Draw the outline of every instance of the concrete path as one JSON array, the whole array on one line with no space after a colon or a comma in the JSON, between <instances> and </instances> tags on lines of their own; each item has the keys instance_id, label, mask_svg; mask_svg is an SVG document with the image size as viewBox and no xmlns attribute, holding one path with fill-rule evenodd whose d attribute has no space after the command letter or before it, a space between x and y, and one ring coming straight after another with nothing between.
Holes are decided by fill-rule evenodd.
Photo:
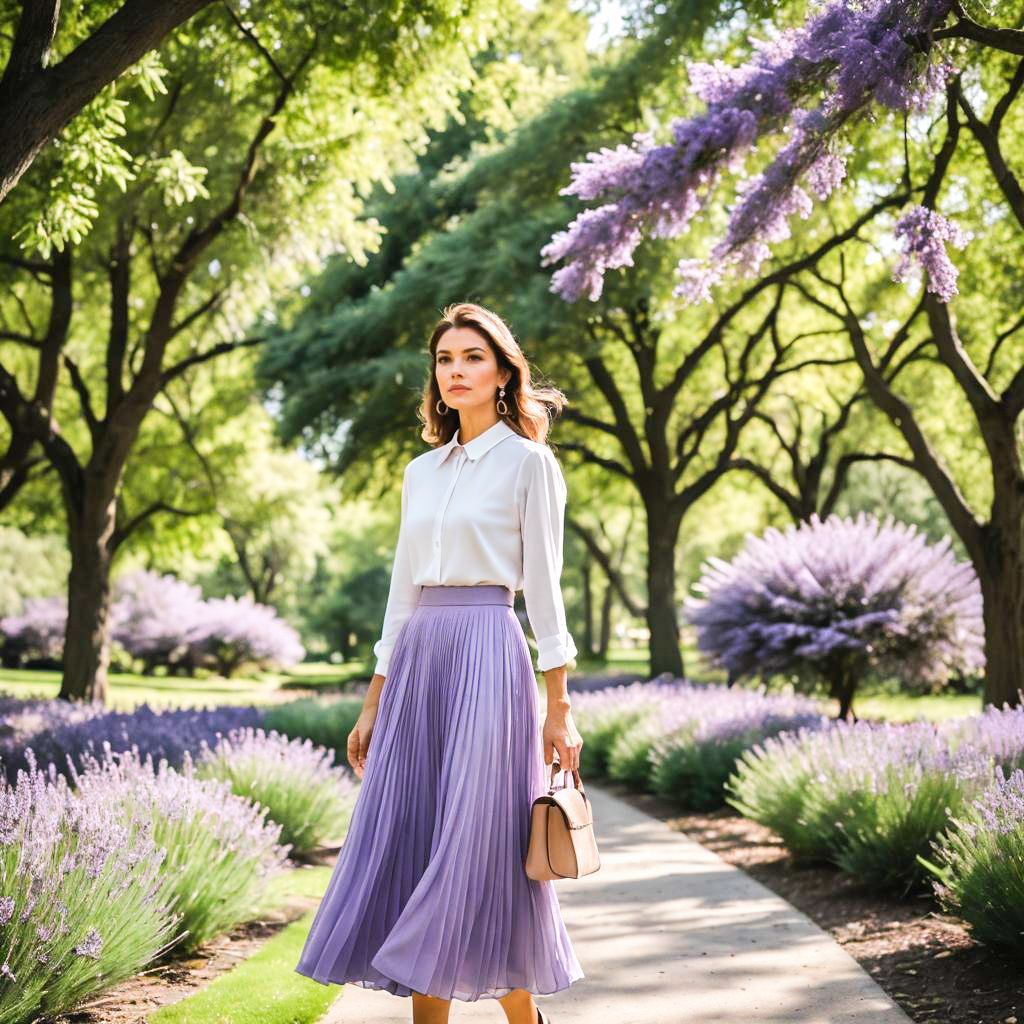
<instances>
[{"instance_id":1,"label":"concrete path","mask_svg":"<svg viewBox=\"0 0 1024 1024\"><path fill-rule=\"evenodd\" d=\"M832 938L787 902L695 841L592 784L586 790L592 803L602 862L601 870L580 880L561 880L555 885L571 937L586 976L561 993L537 999L554 1024L841 1024L908 1024L909 1019ZM412 1000L348 984L321 1024L408 1024L412 1018ZM505 1021L504 1013L492 998L469 1003L453 1000L450 1021Z\"/></svg>"}]
</instances>

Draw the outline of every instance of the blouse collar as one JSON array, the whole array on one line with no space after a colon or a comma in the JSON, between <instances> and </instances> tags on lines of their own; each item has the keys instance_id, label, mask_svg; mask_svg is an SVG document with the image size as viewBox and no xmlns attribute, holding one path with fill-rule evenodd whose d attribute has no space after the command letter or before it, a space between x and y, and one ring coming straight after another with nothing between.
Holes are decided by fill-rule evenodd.
<instances>
[{"instance_id":1,"label":"blouse collar","mask_svg":"<svg viewBox=\"0 0 1024 1024\"><path fill-rule=\"evenodd\" d=\"M500 441L512 434L516 433L502 418L479 435L463 445L466 454L472 460L478 459ZM449 441L437 449L440 453L439 463L443 463L451 452L459 443L459 431L457 431Z\"/></svg>"}]
</instances>

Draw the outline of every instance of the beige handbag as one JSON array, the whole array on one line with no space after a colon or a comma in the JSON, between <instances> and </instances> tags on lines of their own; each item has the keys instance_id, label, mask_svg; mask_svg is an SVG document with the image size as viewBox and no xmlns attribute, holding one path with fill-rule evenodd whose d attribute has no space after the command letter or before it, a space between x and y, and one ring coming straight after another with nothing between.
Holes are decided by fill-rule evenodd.
<instances>
[{"instance_id":1,"label":"beige handbag","mask_svg":"<svg viewBox=\"0 0 1024 1024\"><path fill-rule=\"evenodd\" d=\"M531 811L529 842L525 865L526 875L535 880L549 880L561 878L578 878L598 870L600 862L593 825L591 804L585 794L578 770L572 769L574 787L567 787L563 775L563 784L557 791L554 787L554 776L560 769L559 760L552 761L548 792L534 799Z\"/></svg>"}]
</instances>

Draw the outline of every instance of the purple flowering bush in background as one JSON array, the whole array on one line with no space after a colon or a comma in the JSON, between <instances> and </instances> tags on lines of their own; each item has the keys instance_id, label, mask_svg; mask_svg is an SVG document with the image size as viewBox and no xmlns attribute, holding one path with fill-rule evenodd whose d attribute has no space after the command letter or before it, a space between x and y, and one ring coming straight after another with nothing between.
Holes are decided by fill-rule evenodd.
<instances>
[{"instance_id":1,"label":"purple flowering bush in background","mask_svg":"<svg viewBox=\"0 0 1024 1024\"><path fill-rule=\"evenodd\" d=\"M250 596L203 599L200 588L173 577L140 570L116 580L109 616L110 637L116 649L142 662L144 672L151 673L159 665L176 674L204 669L230 676L244 666L288 668L306 656L297 631L279 616L274 608L254 602ZM61 660L66 619L66 600L62 597L27 600L21 614L0 618L4 664L13 667L29 659Z\"/></svg>"},{"instance_id":2,"label":"purple flowering bush in background","mask_svg":"<svg viewBox=\"0 0 1024 1024\"><path fill-rule=\"evenodd\" d=\"M973 938L991 944L1018 956L1024 954L1024 770L1019 768L1007 773L1001 767L993 784L973 799L965 810L957 816L936 843L934 862L922 861L938 877L933 883L935 893L942 907L966 920Z\"/></svg>"},{"instance_id":3,"label":"purple flowering bush in background","mask_svg":"<svg viewBox=\"0 0 1024 1024\"><path fill-rule=\"evenodd\" d=\"M171 944L176 925L165 851L153 835L152 816L146 807L118 808L99 792L75 793L59 773L41 770L32 762L12 786L0 782L0 924L3 936L3 961L0 965L0 1020L20 1024L66 1011L97 992L138 973Z\"/></svg>"},{"instance_id":4,"label":"purple flowering bush in background","mask_svg":"<svg viewBox=\"0 0 1024 1024\"><path fill-rule=\"evenodd\" d=\"M13 781L19 768L28 767L26 748L31 746L40 764L55 762L58 772L68 773L68 757L77 768L83 768L87 754L99 760L108 748L115 753L135 747L143 758L150 754L156 762L166 759L173 768L181 769L186 752L198 753L204 741L214 744L219 734L225 734L232 729L263 726L265 712L258 707L225 705L212 708L189 708L154 710L144 703L129 711L109 710L98 704L86 704L40 698L21 699L0 695L0 768L9 781Z\"/></svg>"},{"instance_id":5,"label":"purple flowering bush in background","mask_svg":"<svg viewBox=\"0 0 1024 1024\"><path fill-rule=\"evenodd\" d=\"M199 778L215 778L229 784L235 794L253 801L266 809L269 820L279 824L281 829L280 842L291 848L293 856L305 855L329 841L341 841L346 833L357 790L354 773L334 766L335 750L312 744L310 739L290 739L273 730L247 728L231 731L212 746L204 741L202 750L194 765L188 764L185 768Z\"/></svg>"},{"instance_id":6,"label":"purple flowering bush in background","mask_svg":"<svg viewBox=\"0 0 1024 1024\"><path fill-rule=\"evenodd\" d=\"M802 726L819 727L829 720L818 703L806 697L777 695L716 685L700 685L680 680L670 683L635 683L596 692L573 695L573 717L586 739L584 755L591 759L580 767L584 773L602 774L637 789L658 792L687 807L705 809L723 803L724 785L740 752L768 735Z\"/></svg>"},{"instance_id":7,"label":"purple flowering bush in background","mask_svg":"<svg viewBox=\"0 0 1024 1024\"><path fill-rule=\"evenodd\" d=\"M765 740L742 755L727 784L728 802L743 814L775 830L797 860L829 860L860 880L883 886L910 888L924 881L924 869L920 860L963 807L993 780L995 768L1001 763L1024 764L1024 730L1018 709L988 714L988 728L1001 739L992 744L966 742L957 725L943 730L925 721L911 723L835 722L825 731L801 730ZM998 715L1008 715L1006 723L996 724ZM998 746L999 761L992 752Z\"/></svg>"},{"instance_id":8,"label":"purple flowering bush in background","mask_svg":"<svg viewBox=\"0 0 1024 1024\"><path fill-rule=\"evenodd\" d=\"M26 599L20 614L0 617L0 662L5 667L16 667L30 660L57 663L62 657L66 619L66 600L59 597Z\"/></svg>"},{"instance_id":9,"label":"purple flowering bush in background","mask_svg":"<svg viewBox=\"0 0 1024 1024\"><path fill-rule=\"evenodd\" d=\"M955 71L943 49L948 45L929 36L953 11L953 0L828 0L800 25L769 41L751 40L754 52L745 64L734 68L721 61L688 63L691 88L707 107L698 116L670 123L671 141L658 145L651 132L636 132L631 146L606 147L571 165L572 179L561 193L604 203L583 211L542 249L543 265L564 262L551 278L551 290L572 303L584 295L594 302L601 296L606 270L633 265L633 255L645 232L654 237L680 237L716 199L718 187L728 175L744 172L745 157L764 139L787 132L787 137L760 171L740 180L723 236L712 247L708 259L685 258L678 264L676 293L688 301L710 301L712 289L727 273L754 276L775 245L791 236L791 217L809 218L816 200L824 201L847 177L843 132L876 106L904 112L926 111ZM905 255L914 256L929 273L928 287L947 300L957 291L942 242L962 240L942 217L933 227L912 209L898 222ZM916 231L938 229L926 246L911 240Z\"/></svg>"},{"instance_id":10,"label":"purple flowering bush in background","mask_svg":"<svg viewBox=\"0 0 1024 1024\"><path fill-rule=\"evenodd\" d=\"M860 513L855 520L835 515L779 530L771 528L758 538L749 534L741 551L731 562L710 558L694 590L702 596L687 599L683 612L697 631L697 646L712 663L727 670L733 678L792 675L808 687L825 680L843 718L849 714L858 683L868 675L895 676L904 684L935 689L956 672L979 672L985 664L981 590L971 564L955 560L948 537L934 546L913 526Z\"/></svg>"},{"instance_id":11,"label":"purple flowering bush in background","mask_svg":"<svg viewBox=\"0 0 1024 1024\"><path fill-rule=\"evenodd\" d=\"M85 770L73 773L74 786L85 802L111 808L128 820L149 817L154 841L168 852L160 870L168 878L172 910L180 916L176 938L178 952L188 952L240 921L251 919L258 911L269 875L286 868L288 849L279 843L281 825L267 820L267 810L232 792L230 784L216 779L199 779L187 770L179 774L164 761L155 766L152 757L140 758L137 751L126 751L99 759L87 757Z\"/></svg>"}]
</instances>

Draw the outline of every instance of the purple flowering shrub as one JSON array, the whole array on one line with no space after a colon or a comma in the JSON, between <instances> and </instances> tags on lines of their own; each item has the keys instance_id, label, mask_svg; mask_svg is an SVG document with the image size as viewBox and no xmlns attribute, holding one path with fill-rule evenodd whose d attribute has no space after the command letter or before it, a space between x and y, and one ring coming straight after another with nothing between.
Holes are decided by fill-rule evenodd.
<instances>
[{"instance_id":1,"label":"purple flowering shrub","mask_svg":"<svg viewBox=\"0 0 1024 1024\"><path fill-rule=\"evenodd\" d=\"M69 1011L89 996L138 973L168 947L176 924L165 865L165 851L153 835L151 816L143 807L124 815L100 793L75 793L64 778L51 769L44 772L32 762L12 786L0 781L0 926L3 936L3 958L0 969L0 1021L22 1024Z\"/></svg>"},{"instance_id":2,"label":"purple flowering shrub","mask_svg":"<svg viewBox=\"0 0 1024 1024\"><path fill-rule=\"evenodd\" d=\"M754 276L776 244L790 237L793 215L804 219L844 181L847 172L844 134L876 106L903 112L927 111L955 70L930 32L945 21L955 5L949 0L826 0L800 26L783 31L773 41L750 40L754 51L746 63L736 68L721 61L688 63L691 88L707 107L699 115L670 123L671 141L658 145L650 132L635 133L632 144L604 148L571 165L572 179L561 193L603 203L584 210L542 249L543 265L564 262L552 276L551 290L572 303L585 294L594 302L600 297L606 270L633 265L633 254L643 238L684 236L696 218L717 201L718 186L733 174L741 175L724 233L712 246L708 259L686 258L678 264L676 293L688 301L709 301L712 289L727 273ZM943 242L964 240L946 219L912 208L897 223L904 256L916 259L929 273L928 287L947 301L957 290ZM760 171L745 177L745 159L763 141L786 134ZM916 236L928 232L927 243Z\"/></svg>"},{"instance_id":3,"label":"purple flowering shrub","mask_svg":"<svg viewBox=\"0 0 1024 1024\"><path fill-rule=\"evenodd\" d=\"M924 880L920 859L964 804L992 781L994 764L989 754L966 743L954 746L936 726L924 721L902 724L863 722L836 722L821 732L802 730L765 740L742 755L727 785L729 803L746 816L775 830L797 860L829 860L859 880L885 887L912 888Z\"/></svg>"},{"instance_id":4,"label":"purple flowering shrub","mask_svg":"<svg viewBox=\"0 0 1024 1024\"><path fill-rule=\"evenodd\" d=\"M678 691L680 682L637 682L584 693L573 693L573 719L586 740L581 753L580 774L600 776L607 773L610 750L619 736L626 732L639 729L643 721L656 716L665 698Z\"/></svg>"},{"instance_id":5,"label":"purple flowering shrub","mask_svg":"<svg viewBox=\"0 0 1024 1024\"><path fill-rule=\"evenodd\" d=\"M744 546L731 562L710 558L695 589L702 596L687 599L684 614L696 629L698 649L735 678L788 674L810 686L823 679L839 703L839 718L848 716L857 685L868 674L897 676L905 685L936 688L957 671L977 672L985 665L981 590L971 564L955 560L948 537L933 546L912 526L859 513L856 520L832 516L746 538Z\"/></svg>"},{"instance_id":6,"label":"purple flowering shrub","mask_svg":"<svg viewBox=\"0 0 1024 1024\"><path fill-rule=\"evenodd\" d=\"M144 703L129 711L108 710L101 705L40 698L22 699L0 696L0 769L12 783L19 769L28 766L26 748L31 747L40 764L54 762L59 773L68 773L68 757L76 767L83 768L87 754L99 760L107 747L115 753L136 748L143 758L150 754L157 762L165 758L174 769L182 768L186 752L199 753L203 742L215 743L218 735L237 728L260 727L264 724L264 711L258 707L225 705L220 707L154 710Z\"/></svg>"},{"instance_id":7,"label":"purple flowering shrub","mask_svg":"<svg viewBox=\"0 0 1024 1024\"><path fill-rule=\"evenodd\" d=\"M200 588L173 577L140 570L115 581L108 625L114 649L142 662L144 672L151 673L159 664L174 673L212 670L229 677L244 666L288 668L306 656L297 631L279 616L273 607L256 603L250 596L203 599ZM62 657L67 609L64 597L28 600L21 614L0 619L4 664L15 666L30 658L59 662Z\"/></svg>"},{"instance_id":8,"label":"purple flowering shrub","mask_svg":"<svg viewBox=\"0 0 1024 1024\"><path fill-rule=\"evenodd\" d=\"M287 848L279 844L281 825L266 820L267 810L234 793L225 781L196 778L190 771L190 756L186 753L185 772L176 772L163 760L155 767L152 757L140 758L136 751L127 751L100 759L88 758L84 772L73 772L74 786L84 801L114 809L128 821L148 817L155 842L168 852L160 870L169 881L172 910L180 916L176 940L178 952L189 952L240 921L249 919L258 907L269 875L286 868Z\"/></svg>"},{"instance_id":9,"label":"purple flowering shrub","mask_svg":"<svg viewBox=\"0 0 1024 1024\"><path fill-rule=\"evenodd\" d=\"M59 663L62 656L66 621L66 602L62 597L28 598L19 614L0 617L0 662L6 667L15 667L30 662Z\"/></svg>"},{"instance_id":10,"label":"purple flowering shrub","mask_svg":"<svg viewBox=\"0 0 1024 1024\"><path fill-rule=\"evenodd\" d=\"M943 908L964 918L974 939L1004 949L1017 956L1024 954L1024 770L1018 769L1008 773L999 769L992 785L979 794L939 838L935 847L935 864L922 858L922 863L938 877L933 882L934 892Z\"/></svg>"},{"instance_id":11,"label":"purple flowering shrub","mask_svg":"<svg viewBox=\"0 0 1024 1024\"><path fill-rule=\"evenodd\" d=\"M581 765L581 772L609 777L637 789L659 792L690 808L709 808L722 804L724 784L740 752L766 736L789 728L818 727L828 720L817 703L806 697L791 697L716 685L701 685L679 680L669 683L636 683L573 696L574 719L585 737L584 758L588 747L595 748Z\"/></svg>"},{"instance_id":12,"label":"purple flowering shrub","mask_svg":"<svg viewBox=\"0 0 1024 1024\"><path fill-rule=\"evenodd\" d=\"M213 747L205 743L193 767L195 777L219 779L229 784L234 793L266 807L269 820L278 823L281 829L280 842L290 847L293 855L304 855L332 840L341 840L346 832L357 790L354 773L334 766L335 750L312 744L310 739L290 739L275 731L247 728L223 735Z\"/></svg>"},{"instance_id":13,"label":"purple flowering shrub","mask_svg":"<svg viewBox=\"0 0 1024 1024\"><path fill-rule=\"evenodd\" d=\"M649 757L652 791L671 798L687 808L702 810L717 808L724 803L726 783L742 753L765 739L790 731L823 729L831 721L820 704L806 697L768 694L763 692L716 686L706 688L701 702L694 706L684 699L682 708L676 710L673 726L654 742Z\"/></svg>"}]
</instances>

